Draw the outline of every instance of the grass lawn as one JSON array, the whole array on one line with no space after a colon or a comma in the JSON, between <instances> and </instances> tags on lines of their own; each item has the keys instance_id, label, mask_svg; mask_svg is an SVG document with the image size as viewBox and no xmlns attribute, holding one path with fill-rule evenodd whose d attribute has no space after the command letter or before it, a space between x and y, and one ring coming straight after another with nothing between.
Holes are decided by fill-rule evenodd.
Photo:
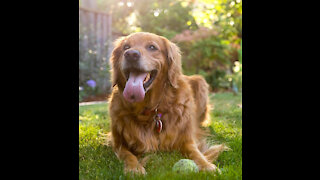
<instances>
[{"instance_id":1,"label":"grass lawn","mask_svg":"<svg viewBox=\"0 0 320 180\"><path fill-rule=\"evenodd\" d=\"M233 150L223 152L215 163L222 171L221 175L208 172L192 173L182 175L173 173L172 168L175 162L184 158L179 152L162 152L152 153L145 167L147 174L146 176L135 176L134 179L223 179L242 179L242 94L235 96L231 93L220 93L210 96L211 103L215 105L211 113L212 123L208 126L213 136L208 139L209 143L216 144L224 143ZM88 180L91 179L131 179L130 175L124 175L123 170L123 163L119 161L110 147L106 145L103 145L105 136L110 130L110 119L108 115L108 103L102 104L79 106L79 178Z\"/></svg>"}]
</instances>

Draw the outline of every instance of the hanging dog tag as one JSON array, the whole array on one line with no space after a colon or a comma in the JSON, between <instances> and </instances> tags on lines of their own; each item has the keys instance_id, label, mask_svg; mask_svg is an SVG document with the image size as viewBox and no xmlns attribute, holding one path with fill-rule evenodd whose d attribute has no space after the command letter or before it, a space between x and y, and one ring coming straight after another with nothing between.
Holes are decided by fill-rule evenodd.
<instances>
[{"instance_id":1,"label":"hanging dog tag","mask_svg":"<svg viewBox=\"0 0 320 180\"><path fill-rule=\"evenodd\" d=\"M163 121L160 120L156 121L156 125L158 133L160 133L162 129L162 122Z\"/></svg>"},{"instance_id":2,"label":"hanging dog tag","mask_svg":"<svg viewBox=\"0 0 320 180\"><path fill-rule=\"evenodd\" d=\"M156 123L156 129L158 133L160 133L162 129L162 123L161 119L160 119L162 114L160 112L159 114L157 113L154 117L154 119Z\"/></svg>"}]
</instances>

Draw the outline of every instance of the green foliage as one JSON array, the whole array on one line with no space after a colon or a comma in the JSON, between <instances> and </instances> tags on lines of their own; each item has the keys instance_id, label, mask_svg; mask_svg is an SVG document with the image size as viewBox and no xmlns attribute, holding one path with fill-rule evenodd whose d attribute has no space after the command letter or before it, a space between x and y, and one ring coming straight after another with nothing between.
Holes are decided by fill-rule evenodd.
<instances>
[{"instance_id":1,"label":"green foliage","mask_svg":"<svg viewBox=\"0 0 320 180\"><path fill-rule=\"evenodd\" d=\"M216 1L210 0L201 0L194 4L194 10L193 14L199 27L207 27L210 31L204 31L199 29L194 32L198 34L188 39L181 37L177 40L183 54L183 69L185 74L202 74L208 82L212 90L227 89L236 89L242 91L242 50L240 46L242 35L242 2L238 3L236 1L228 0L220 0ZM236 60L240 60L240 70L236 72L232 70L234 69Z\"/></svg>"},{"instance_id":2,"label":"green foliage","mask_svg":"<svg viewBox=\"0 0 320 180\"><path fill-rule=\"evenodd\" d=\"M83 101L83 100L86 96L86 95L85 91L81 90L79 90L79 102Z\"/></svg>"},{"instance_id":3,"label":"green foliage","mask_svg":"<svg viewBox=\"0 0 320 180\"><path fill-rule=\"evenodd\" d=\"M197 25L194 18L191 14L192 6L183 6L181 1L161 0L163 1L155 0L140 0L136 7L137 9L137 15L138 25L142 30L165 36L170 39L176 34L181 32L186 29L190 29L193 30L197 29Z\"/></svg>"},{"instance_id":4,"label":"green foliage","mask_svg":"<svg viewBox=\"0 0 320 180\"><path fill-rule=\"evenodd\" d=\"M183 67L184 73L189 74L199 74L203 75L209 84L212 90L225 89L230 89L232 86L232 82L230 82L229 78L233 78L238 80L237 82L241 81L242 75L242 68L240 73L236 74L231 70L234 65L234 61L238 59L238 52L237 48L232 47L231 42L223 39L218 36L210 36L210 37L189 42L184 42L178 43L183 53ZM241 54L239 54L239 58L242 58Z\"/></svg>"},{"instance_id":5,"label":"green foliage","mask_svg":"<svg viewBox=\"0 0 320 180\"><path fill-rule=\"evenodd\" d=\"M179 47L180 47L183 54L182 58L183 58L183 69L191 73L199 73L199 69L206 70L210 70L219 66L223 68L229 64L228 57L229 55L226 50L229 47L221 42L222 40L217 38L216 36L212 36L210 37L205 39L201 39L190 42L183 42L179 43Z\"/></svg>"},{"instance_id":6,"label":"green foliage","mask_svg":"<svg viewBox=\"0 0 320 180\"><path fill-rule=\"evenodd\" d=\"M241 47L242 33L242 1L236 0L199 0L195 1L177 0L120 0L97 0L98 7L100 11L108 12L112 14L112 30L114 37L118 36L127 35L133 32L142 31L150 32L164 36L178 44L182 52L182 63L184 73L189 75L194 74L202 74L207 80L212 90L228 90L237 89L240 93L242 89L242 51ZM80 53L87 53L87 61L79 61L80 86L86 86L82 83L90 79L94 79L98 85L106 81L109 77L107 64L101 64L95 61L95 54L84 50L80 48ZM186 38L185 32L193 33L198 31L201 37L196 36L188 40L173 40L179 35ZM240 61L240 70L236 72L234 71L235 61ZM214 33L205 34L200 31L204 27L209 29L209 31ZM101 91L102 87L97 87L98 91ZM90 49L94 52L94 46ZM89 39L95 37L88 37Z\"/></svg>"},{"instance_id":7,"label":"green foliage","mask_svg":"<svg viewBox=\"0 0 320 180\"><path fill-rule=\"evenodd\" d=\"M242 92L242 63L241 63L238 61L236 61L233 69L234 71L230 76L230 78L232 79L232 83L233 89L235 86L238 90L238 91Z\"/></svg>"},{"instance_id":8,"label":"green foliage","mask_svg":"<svg viewBox=\"0 0 320 180\"><path fill-rule=\"evenodd\" d=\"M91 95L108 93L109 85L110 87L109 76L110 76L109 69L109 65L106 57L102 57L98 60L96 51L97 45L94 41L90 41L89 39L95 39L95 37L87 37L91 35L86 33L86 29L82 28L83 30L79 37L79 86L83 87L84 89L81 95L81 99L87 96ZM93 89L85 83L89 80L94 80L97 84L96 88ZM83 41L84 37L88 40L86 46L84 46ZM107 50L107 45L105 45L104 49ZM80 101L80 96L79 99Z\"/></svg>"},{"instance_id":9,"label":"green foliage","mask_svg":"<svg viewBox=\"0 0 320 180\"><path fill-rule=\"evenodd\" d=\"M211 89L211 90L215 91L220 90L226 90L230 87L230 83L228 80L228 76L226 75L226 71L217 69L214 69L207 72L202 70L201 70L199 74L203 76L206 80L209 85L210 85Z\"/></svg>"},{"instance_id":10,"label":"green foliage","mask_svg":"<svg viewBox=\"0 0 320 180\"><path fill-rule=\"evenodd\" d=\"M208 139L208 143L214 144L224 143L233 150L223 152L215 163L222 171L221 175L209 172L205 172L182 174L177 174L172 172L172 168L175 163L181 159L185 158L178 151L168 152L147 153L143 156L150 156L145 168L147 172L147 176L136 176L124 175L123 171L124 163L119 161L109 145L103 145L105 142L105 136L110 130L110 119L108 113L108 104L105 103L101 104L82 106L79 107L79 179L156 179L233 179L242 179L242 113L241 104L242 98L241 93L237 96L232 95L232 93L218 93L214 95L210 93L210 101L213 102L214 108L211 113L212 122L208 127L212 135Z\"/></svg>"}]
</instances>

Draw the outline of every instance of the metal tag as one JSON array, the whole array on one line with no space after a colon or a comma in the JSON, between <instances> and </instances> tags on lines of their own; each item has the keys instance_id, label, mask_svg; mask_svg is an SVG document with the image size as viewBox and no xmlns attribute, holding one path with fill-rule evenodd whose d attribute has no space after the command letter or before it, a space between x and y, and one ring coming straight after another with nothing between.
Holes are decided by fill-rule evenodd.
<instances>
[{"instance_id":1,"label":"metal tag","mask_svg":"<svg viewBox=\"0 0 320 180\"><path fill-rule=\"evenodd\" d=\"M162 126L163 128L162 122L160 118L161 118L161 114L159 113L160 114L156 114L154 117L154 119L156 123L156 129L159 134L162 130Z\"/></svg>"}]
</instances>

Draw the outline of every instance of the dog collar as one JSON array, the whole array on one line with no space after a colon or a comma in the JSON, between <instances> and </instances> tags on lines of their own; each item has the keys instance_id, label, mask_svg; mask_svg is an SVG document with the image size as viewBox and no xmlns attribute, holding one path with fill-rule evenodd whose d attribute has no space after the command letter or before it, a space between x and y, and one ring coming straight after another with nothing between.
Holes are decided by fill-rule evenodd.
<instances>
[{"instance_id":1,"label":"dog collar","mask_svg":"<svg viewBox=\"0 0 320 180\"><path fill-rule=\"evenodd\" d=\"M154 113L155 115L154 114L153 119L155 122L156 131L159 133L162 131L163 124L161 119L162 115L162 113L158 112L158 111L157 107L155 110L151 110L147 108L145 108L142 113L142 115L147 116L149 116Z\"/></svg>"},{"instance_id":2,"label":"dog collar","mask_svg":"<svg viewBox=\"0 0 320 180\"><path fill-rule=\"evenodd\" d=\"M145 116L150 116L151 114L155 112L155 110L147 109L149 108L144 108L144 109L141 114Z\"/></svg>"},{"instance_id":3,"label":"dog collar","mask_svg":"<svg viewBox=\"0 0 320 180\"><path fill-rule=\"evenodd\" d=\"M158 108L160 104L163 99L164 95L164 93L162 93L162 98L161 96L160 100L157 105L156 105L154 110L148 109L149 108L144 108L143 112L142 110L142 115L149 116L153 113L155 113L155 116L154 114L153 118L155 122L156 130L159 134L162 130L163 124L161 120L162 113L158 112ZM166 84L165 82L163 89L164 90L165 90Z\"/></svg>"}]
</instances>

